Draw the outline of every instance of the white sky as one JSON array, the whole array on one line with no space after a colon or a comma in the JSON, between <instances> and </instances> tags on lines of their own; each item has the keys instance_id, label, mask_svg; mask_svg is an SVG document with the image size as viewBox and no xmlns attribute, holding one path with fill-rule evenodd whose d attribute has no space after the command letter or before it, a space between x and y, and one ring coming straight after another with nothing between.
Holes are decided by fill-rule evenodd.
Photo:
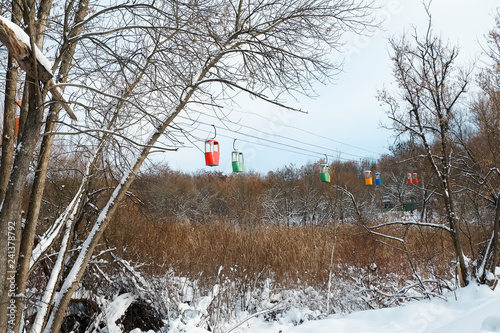
<instances>
[{"instance_id":1,"label":"white sky","mask_svg":"<svg viewBox=\"0 0 500 333\"><path fill-rule=\"evenodd\" d=\"M389 86L393 81L389 56L388 38L397 36L415 26L420 33L424 33L428 22L421 0L377 0L382 7L377 13L377 17L384 20L383 29L375 32L371 37L352 36L347 38L344 54L334 56L345 59L345 67L334 84L317 87L318 98L308 99L300 96L297 106L309 113L303 114L286 111L255 101L244 102L229 115L229 119L242 125L259 129L257 131L230 123L226 124L231 130L238 130L254 137L229 132L209 118L202 118L204 122L217 125L217 139L220 143L221 157L219 167L205 167L202 142L196 142L194 146L188 142L190 148L158 155L153 159L167 162L174 169L186 172L193 172L197 170L215 170L231 173L230 155L233 148L233 139L237 138L236 147L245 153L245 171L267 172L292 164L300 166L310 162L318 162L324 153L330 155L329 162L336 156L345 159L377 158L381 154L385 154L392 143L391 132L381 128L380 123L387 123L386 115L376 98L377 90ZM485 41L484 37L494 26L494 18L499 1L489 0L434 0L431 6L431 12L435 32L440 34L451 43L460 47L461 62L468 65L478 56ZM202 138L209 138L213 136L212 126L200 125L197 135ZM262 145L275 146L274 141L305 149L294 152L286 151L295 149L285 146L275 149ZM289 138L308 144L304 145L284 138ZM259 116L251 115L257 112Z\"/></svg>"}]
</instances>

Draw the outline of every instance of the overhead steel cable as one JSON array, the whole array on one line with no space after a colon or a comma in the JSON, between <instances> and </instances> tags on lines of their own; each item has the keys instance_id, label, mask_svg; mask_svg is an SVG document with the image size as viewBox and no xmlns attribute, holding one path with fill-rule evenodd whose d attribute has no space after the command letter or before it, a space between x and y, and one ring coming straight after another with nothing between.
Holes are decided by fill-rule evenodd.
<instances>
[{"instance_id":1,"label":"overhead steel cable","mask_svg":"<svg viewBox=\"0 0 500 333\"><path fill-rule=\"evenodd\" d=\"M304 145L305 146L309 146L333 152L337 154L342 154L359 158L364 158L364 156L343 152L335 149L328 148L314 144L309 143L299 140L287 137L279 134L269 133L258 129L251 126L240 124L236 122L228 120L224 120L224 122L228 122L239 126L243 128L247 128L253 131L261 133L268 136L272 136L281 138ZM295 146L266 139L258 137L254 135L236 131L231 130L227 128L226 130L242 135L247 136L261 140L270 142L290 147L294 147L296 149L307 150ZM189 117L178 115L178 117L188 120L192 120ZM197 122L206 125L212 125L198 119ZM211 115L207 114L207 116L219 119L218 117ZM317 153L323 155L325 153ZM334 157L336 155L329 155Z\"/></svg>"},{"instance_id":2,"label":"overhead steel cable","mask_svg":"<svg viewBox=\"0 0 500 333\"><path fill-rule=\"evenodd\" d=\"M298 153L297 151L289 150L290 149L281 148L265 144L260 143L256 143L248 140L238 138L239 141L246 142L252 144L258 144L258 145L270 148L293 153ZM314 155L306 153L300 153L301 155L316 158L319 156L315 155ZM233 139L235 138L227 135L221 134L219 136L231 139ZM324 157L324 154L320 154L323 155Z\"/></svg>"},{"instance_id":3,"label":"overhead steel cable","mask_svg":"<svg viewBox=\"0 0 500 333\"><path fill-rule=\"evenodd\" d=\"M326 155L330 156L334 158L349 161L353 161L353 159L348 159L337 156L330 154L329 155L322 152L313 151L309 149L304 148L263 138L253 135L246 133L237 132L226 128L220 128L220 130L238 134L240 136L244 136L253 138L262 141L267 142L281 146L287 147L288 148L279 147L259 142L255 142L239 138L238 140L249 143L270 148L289 152L294 153L299 153L303 155L316 158L320 158ZM198 128L197 131L198 131L210 134L212 131L202 129ZM230 136L222 134L218 134L218 136L234 139L234 136ZM211 126L213 125L199 120L197 122L204 125ZM185 135L190 131L182 130L183 135ZM195 138L200 141L204 140L197 138ZM306 142L302 144L308 145ZM322 147L316 146L322 148Z\"/></svg>"},{"instance_id":4,"label":"overhead steel cable","mask_svg":"<svg viewBox=\"0 0 500 333\"><path fill-rule=\"evenodd\" d=\"M353 148L371 153L372 154L380 155L380 153L378 153L350 144L327 137L313 132L302 129L302 128L276 121L270 119L258 113L235 109L233 109L233 111L257 116L269 122L272 122L279 125L295 129L296 130L321 138L327 140L340 144Z\"/></svg>"}]
</instances>

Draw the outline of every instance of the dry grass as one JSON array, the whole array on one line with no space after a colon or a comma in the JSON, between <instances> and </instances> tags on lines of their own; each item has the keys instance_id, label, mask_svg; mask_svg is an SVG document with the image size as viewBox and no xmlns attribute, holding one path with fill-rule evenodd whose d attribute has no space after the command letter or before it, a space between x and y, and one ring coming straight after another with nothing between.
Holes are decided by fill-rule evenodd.
<instances>
[{"instance_id":1,"label":"dry grass","mask_svg":"<svg viewBox=\"0 0 500 333\"><path fill-rule=\"evenodd\" d=\"M121 210L120 218L115 221L106 232L106 238L112 246L120 250L122 256L137 262L144 262L149 264L146 269L149 274L163 274L167 268L173 268L175 272L186 276L212 278L216 277L221 266L232 273L234 278L249 279L270 277L285 286L292 286L299 282L315 285L324 285L328 278L332 249L335 242L334 267L345 266L367 268L374 263L377 267L377 273L381 276L391 273L401 274L403 278L410 278L412 274L412 267L426 278L449 278L453 250L448 236L441 231L417 229L405 230L406 249L393 242L390 247L385 240L370 234L362 227L350 224L337 224L333 223L328 226L304 226L300 227L270 226L240 226L228 222L216 221L208 223L149 221L134 207L130 206Z\"/></svg>"}]
</instances>

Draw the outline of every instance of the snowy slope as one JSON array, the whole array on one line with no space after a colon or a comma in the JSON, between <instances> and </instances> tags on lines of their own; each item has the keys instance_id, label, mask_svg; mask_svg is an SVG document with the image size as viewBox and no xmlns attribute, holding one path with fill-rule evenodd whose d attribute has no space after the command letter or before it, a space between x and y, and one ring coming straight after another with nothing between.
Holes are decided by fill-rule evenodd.
<instances>
[{"instance_id":1,"label":"snowy slope","mask_svg":"<svg viewBox=\"0 0 500 333\"><path fill-rule=\"evenodd\" d=\"M500 292L491 291L488 287L474 285L449 293L445 300L437 298L432 300L411 303L405 306L396 308L357 312L343 317L337 316L322 320L306 322L298 326L293 326L291 318L281 318L279 322L267 323L255 318L235 329L231 332L278 333L280 329L284 333L350 333L354 332L373 333L387 333L402 332L415 333L419 332L446 333L475 333L500 332ZM193 329L186 332L198 333L206 331L197 329ZM294 316L291 312L289 316Z\"/></svg>"}]
</instances>

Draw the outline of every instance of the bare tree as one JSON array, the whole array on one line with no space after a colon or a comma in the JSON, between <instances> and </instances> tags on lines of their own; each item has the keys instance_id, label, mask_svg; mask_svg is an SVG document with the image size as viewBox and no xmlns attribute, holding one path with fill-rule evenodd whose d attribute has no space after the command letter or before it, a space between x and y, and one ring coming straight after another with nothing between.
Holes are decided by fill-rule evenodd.
<instances>
[{"instance_id":1,"label":"bare tree","mask_svg":"<svg viewBox=\"0 0 500 333\"><path fill-rule=\"evenodd\" d=\"M411 42L405 34L400 38L389 41L393 52L394 76L398 85L398 93L392 94L387 91L381 91L378 98L388 109L387 114L392 123L392 128L399 137L406 139L410 138L423 147L424 153L417 157L426 159L430 168L439 182L439 186L437 190L445 210L447 229L453 241L460 274L465 284L469 283L471 275L463 250L461 225L467 221L461 221L457 213L453 174L456 155L455 138L457 131L457 119L460 111L459 106L460 98L464 95L469 84L469 73L458 68L456 64L459 49L447 45L442 39L434 35L429 14L429 25L425 36L421 37L416 32Z\"/></svg>"},{"instance_id":2,"label":"bare tree","mask_svg":"<svg viewBox=\"0 0 500 333\"><path fill-rule=\"evenodd\" d=\"M472 108L472 112L477 130L471 135L460 137L460 143L465 151L461 166L469 186L465 187L472 195L474 199L486 203L486 218L489 222L491 236L485 250L483 251L477 274L480 281L484 283L493 283L496 279L495 272L498 262L498 256L500 237L500 121L500 38L499 32L500 25L500 16L497 12L496 27L489 34L488 43L489 47L486 52L492 62L482 69L478 77L478 83L482 92L477 96Z\"/></svg>"},{"instance_id":3,"label":"bare tree","mask_svg":"<svg viewBox=\"0 0 500 333\"><path fill-rule=\"evenodd\" d=\"M60 129L58 134L67 136L69 143L86 143L88 168L83 171L82 185L65 211L39 239L31 254L38 218L39 204L42 196L44 172L52 143L47 139L40 156L37 185L32 190L32 203L27 214L27 226L22 235L18 222L16 241L24 256L17 269L18 286L14 295L25 295L25 286L34 267L49 249L57 246L58 256L39 307L34 332L51 332L59 330L68 304L81 279L99 240L144 162L152 151L175 149L179 144L178 136L183 134L174 124L175 118L182 112L218 110L224 102L233 99L241 92L292 110L280 101L283 94L310 93L314 81L327 81L339 68L338 64L332 63L330 53L340 46L340 38L345 31L361 32L370 27L371 4L356 0L271 1L164 1L160 3L106 3L104 7L99 1L65 2L60 13L52 5L52 26L43 23L35 30L35 2L23 2L21 6L29 36L44 36L57 44L53 67L58 71L58 85L43 77L31 76L27 81L32 90L22 96L28 110L20 147L22 153L16 154L10 183L15 185L4 200L0 214L0 222L6 231L10 221L18 220L21 211L22 191L37 144L40 139L47 92L64 87L76 102L74 109L82 120ZM104 205L97 207L98 214L88 234L76 234L78 220L87 210L97 208L89 205L92 175L101 164L96 161L114 160L115 171L120 177ZM50 109L44 136L50 138L53 134L59 105ZM2 284L7 288L6 279L6 266L0 266ZM6 305L11 302L8 298L0 315L6 319ZM12 327L0 321L0 331ZM18 318L14 329L21 329ZM45 84L44 90L40 89L39 81ZM24 307L18 299L18 310ZM11 174L7 165L4 172ZM61 103L61 96L54 96Z\"/></svg>"},{"instance_id":4,"label":"bare tree","mask_svg":"<svg viewBox=\"0 0 500 333\"><path fill-rule=\"evenodd\" d=\"M233 89L245 91L256 97L282 106L277 98L284 92L307 90L312 75L326 78L330 70L335 69L320 54L326 55L324 46L337 46L339 34L328 35L329 24L325 25L329 18L338 23L349 23L342 28L358 28L360 22L348 21L339 17L343 13L354 14L353 10L358 12L354 17L364 16L367 7L349 2L330 3L321 1L287 4L273 2L265 4L239 1L234 3L179 4L163 9L176 20L172 22L160 22L162 27L175 24L175 29L155 29L150 37L154 42L150 47L149 56L136 58L142 69L139 73L148 73L147 82L122 77L123 81L133 82L131 88L143 85L153 86L150 96L163 103L163 112L154 112L148 104L137 110L142 100L136 98L131 104L131 96L119 99L134 113L119 114L118 121L134 119L138 121L146 120L154 126L153 133L129 160L131 164L98 217L96 223L83 243L80 252L63 283L58 295L54 300L52 311L45 328L47 332L59 328L67 305L83 274L99 239L144 161L178 114L199 103L216 105L221 98L234 98L228 93ZM274 93L275 97L270 98L265 92ZM144 89L141 94L144 99Z\"/></svg>"}]
</instances>

